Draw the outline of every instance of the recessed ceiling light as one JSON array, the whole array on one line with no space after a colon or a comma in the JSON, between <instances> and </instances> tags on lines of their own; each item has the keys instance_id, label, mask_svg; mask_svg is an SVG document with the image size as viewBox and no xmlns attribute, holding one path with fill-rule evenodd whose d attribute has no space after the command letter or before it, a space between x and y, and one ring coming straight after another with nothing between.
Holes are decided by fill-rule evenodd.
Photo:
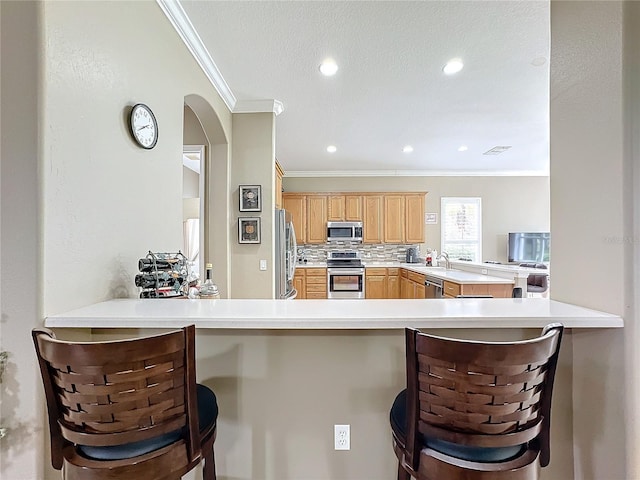
<instances>
[{"instance_id":1,"label":"recessed ceiling light","mask_svg":"<svg viewBox=\"0 0 640 480\"><path fill-rule=\"evenodd\" d=\"M464 65L461 59L457 58L454 58L449 61L443 68L443 72L448 75L451 75L457 73L462 70L462 69Z\"/></svg>"},{"instance_id":2,"label":"recessed ceiling light","mask_svg":"<svg viewBox=\"0 0 640 480\"><path fill-rule=\"evenodd\" d=\"M402 148L403 153L412 153L414 149L413 148L411 145L407 145Z\"/></svg>"},{"instance_id":3,"label":"recessed ceiling light","mask_svg":"<svg viewBox=\"0 0 640 480\"><path fill-rule=\"evenodd\" d=\"M463 145L458 148L459 153L460 152L463 152L468 150L468 147L464 145Z\"/></svg>"},{"instance_id":4,"label":"recessed ceiling light","mask_svg":"<svg viewBox=\"0 0 640 480\"><path fill-rule=\"evenodd\" d=\"M335 153L337 150L336 146L332 145L331 145L326 148L327 152L331 153Z\"/></svg>"},{"instance_id":5,"label":"recessed ceiling light","mask_svg":"<svg viewBox=\"0 0 640 480\"><path fill-rule=\"evenodd\" d=\"M331 76L335 75L338 69L338 66L334 60L330 58L329 58L325 60L320 64L319 68L322 74L326 76Z\"/></svg>"},{"instance_id":6,"label":"recessed ceiling light","mask_svg":"<svg viewBox=\"0 0 640 480\"><path fill-rule=\"evenodd\" d=\"M491 149L483 153L483 155L497 155L502 153L511 148L511 146L496 146Z\"/></svg>"},{"instance_id":7,"label":"recessed ceiling light","mask_svg":"<svg viewBox=\"0 0 640 480\"><path fill-rule=\"evenodd\" d=\"M531 63L534 66L541 66L545 64L547 60L546 57L542 56L540 56L534 58Z\"/></svg>"}]
</instances>

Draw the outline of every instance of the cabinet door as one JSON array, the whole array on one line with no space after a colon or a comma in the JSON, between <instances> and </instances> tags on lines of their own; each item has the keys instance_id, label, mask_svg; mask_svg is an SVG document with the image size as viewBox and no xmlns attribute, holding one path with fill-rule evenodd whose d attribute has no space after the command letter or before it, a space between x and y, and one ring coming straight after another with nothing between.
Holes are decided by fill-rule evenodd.
<instances>
[{"instance_id":1,"label":"cabinet door","mask_svg":"<svg viewBox=\"0 0 640 480\"><path fill-rule=\"evenodd\" d=\"M495 298L511 298L513 292L514 284L492 284L487 287L487 293L492 295Z\"/></svg>"},{"instance_id":2,"label":"cabinet door","mask_svg":"<svg viewBox=\"0 0 640 480\"><path fill-rule=\"evenodd\" d=\"M364 197L363 241L365 243L382 243L382 223L383 213L382 209L383 205L383 199L382 195L368 195Z\"/></svg>"},{"instance_id":3,"label":"cabinet door","mask_svg":"<svg viewBox=\"0 0 640 480\"><path fill-rule=\"evenodd\" d=\"M275 163L275 192L276 196L275 201L275 206L278 210L282 208L282 185L283 171L277 161Z\"/></svg>"},{"instance_id":4,"label":"cabinet door","mask_svg":"<svg viewBox=\"0 0 640 480\"><path fill-rule=\"evenodd\" d=\"M414 298L419 299L424 299L425 297L425 287L424 283L420 284L419 283L415 283L414 296Z\"/></svg>"},{"instance_id":5,"label":"cabinet door","mask_svg":"<svg viewBox=\"0 0 640 480\"><path fill-rule=\"evenodd\" d=\"M362 209L363 197L360 195L345 195L345 208L344 219L347 221L363 221L363 207Z\"/></svg>"},{"instance_id":6,"label":"cabinet door","mask_svg":"<svg viewBox=\"0 0 640 480\"><path fill-rule=\"evenodd\" d=\"M384 195L384 243L404 243L405 205L405 200L404 195Z\"/></svg>"},{"instance_id":7,"label":"cabinet door","mask_svg":"<svg viewBox=\"0 0 640 480\"><path fill-rule=\"evenodd\" d=\"M327 298L327 276L325 268L307 268L305 273L306 281L306 299L323 299Z\"/></svg>"},{"instance_id":8,"label":"cabinet door","mask_svg":"<svg viewBox=\"0 0 640 480\"><path fill-rule=\"evenodd\" d=\"M417 194L413 195L405 195L405 243L424 243L425 236L424 219L424 212L425 196L421 194Z\"/></svg>"},{"instance_id":9,"label":"cabinet door","mask_svg":"<svg viewBox=\"0 0 640 480\"><path fill-rule=\"evenodd\" d=\"M313 195L315 196L307 196L307 243L312 244L326 243L327 223L327 196Z\"/></svg>"},{"instance_id":10,"label":"cabinet door","mask_svg":"<svg viewBox=\"0 0 640 480\"><path fill-rule=\"evenodd\" d=\"M297 243L301 245L307 242L306 195L294 194L283 194L283 208L291 213L297 241Z\"/></svg>"},{"instance_id":11,"label":"cabinet door","mask_svg":"<svg viewBox=\"0 0 640 480\"><path fill-rule=\"evenodd\" d=\"M345 195L328 195L328 208L327 221L341 221L345 220Z\"/></svg>"},{"instance_id":12,"label":"cabinet door","mask_svg":"<svg viewBox=\"0 0 640 480\"><path fill-rule=\"evenodd\" d=\"M365 293L365 299L382 299L386 298L386 276L382 275L376 275L374 276L366 276Z\"/></svg>"},{"instance_id":13,"label":"cabinet door","mask_svg":"<svg viewBox=\"0 0 640 480\"><path fill-rule=\"evenodd\" d=\"M296 270L293 281L294 287L297 291L296 299L306 299L306 285L304 273L304 270L300 268Z\"/></svg>"},{"instance_id":14,"label":"cabinet door","mask_svg":"<svg viewBox=\"0 0 640 480\"><path fill-rule=\"evenodd\" d=\"M393 275L390 273L387 278L387 291L386 298L391 299L400 299L400 279L399 275Z\"/></svg>"},{"instance_id":15,"label":"cabinet door","mask_svg":"<svg viewBox=\"0 0 640 480\"><path fill-rule=\"evenodd\" d=\"M400 282L400 298L405 299L410 299L414 297L414 289L413 282L409 280L409 279L405 277L401 277Z\"/></svg>"},{"instance_id":16,"label":"cabinet door","mask_svg":"<svg viewBox=\"0 0 640 480\"><path fill-rule=\"evenodd\" d=\"M453 298L457 297L457 295L461 294L461 285L453 282L448 281L444 281L443 284L443 293L445 297Z\"/></svg>"}]
</instances>

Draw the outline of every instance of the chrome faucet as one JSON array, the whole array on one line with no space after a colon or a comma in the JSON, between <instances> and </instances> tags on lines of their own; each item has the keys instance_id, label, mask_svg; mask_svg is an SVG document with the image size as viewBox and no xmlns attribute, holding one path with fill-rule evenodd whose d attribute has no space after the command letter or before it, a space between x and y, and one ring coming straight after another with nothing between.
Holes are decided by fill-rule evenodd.
<instances>
[{"instance_id":1,"label":"chrome faucet","mask_svg":"<svg viewBox=\"0 0 640 480\"><path fill-rule=\"evenodd\" d=\"M449 257L447 253L447 252L442 251L436 258L436 262L437 261L441 258L444 258L445 262L445 268L446 270L450 270L451 269L451 265Z\"/></svg>"}]
</instances>

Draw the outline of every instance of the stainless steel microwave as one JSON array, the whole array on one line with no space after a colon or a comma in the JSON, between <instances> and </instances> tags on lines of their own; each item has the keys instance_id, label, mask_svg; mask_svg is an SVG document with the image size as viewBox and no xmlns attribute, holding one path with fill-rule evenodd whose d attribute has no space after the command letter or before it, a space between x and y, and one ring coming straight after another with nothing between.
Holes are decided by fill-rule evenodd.
<instances>
[{"instance_id":1,"label":"stainless steel microwave","mask_svg":"<svg viewBox=\"0 0 640 480\"><path fill-rule=\"evenodd\" d=\"M327 222L327 239L329 242L334 241L342 241L363 242L363 222Z\"/></svg>"}]
</instances>

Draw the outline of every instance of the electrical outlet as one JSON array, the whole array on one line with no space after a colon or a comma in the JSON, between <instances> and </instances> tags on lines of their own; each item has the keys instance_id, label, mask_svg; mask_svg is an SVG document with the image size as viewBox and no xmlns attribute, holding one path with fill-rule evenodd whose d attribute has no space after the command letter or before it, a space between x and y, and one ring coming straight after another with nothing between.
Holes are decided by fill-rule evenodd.
<instances>
[{"instance_id":1,"label":"electrical outlet","mask_svg":"<svg viewBox=\"0 0 640 480\"><path fill-rule=\"evenodd\" d=\"M334 436L335 450L350 450L350 425L334 425Z\"/></svg>"},{"instance_id":2,"label":"electrical outlet","mask_svg":"<svg viewBox=\"0 0 640 480\"><path fill-rule=\"evenodd\" d=\"M482 274L486 275L488 274L488 270L486 269L482 269L481 272Z\"/></svg>"}]
</instances>

